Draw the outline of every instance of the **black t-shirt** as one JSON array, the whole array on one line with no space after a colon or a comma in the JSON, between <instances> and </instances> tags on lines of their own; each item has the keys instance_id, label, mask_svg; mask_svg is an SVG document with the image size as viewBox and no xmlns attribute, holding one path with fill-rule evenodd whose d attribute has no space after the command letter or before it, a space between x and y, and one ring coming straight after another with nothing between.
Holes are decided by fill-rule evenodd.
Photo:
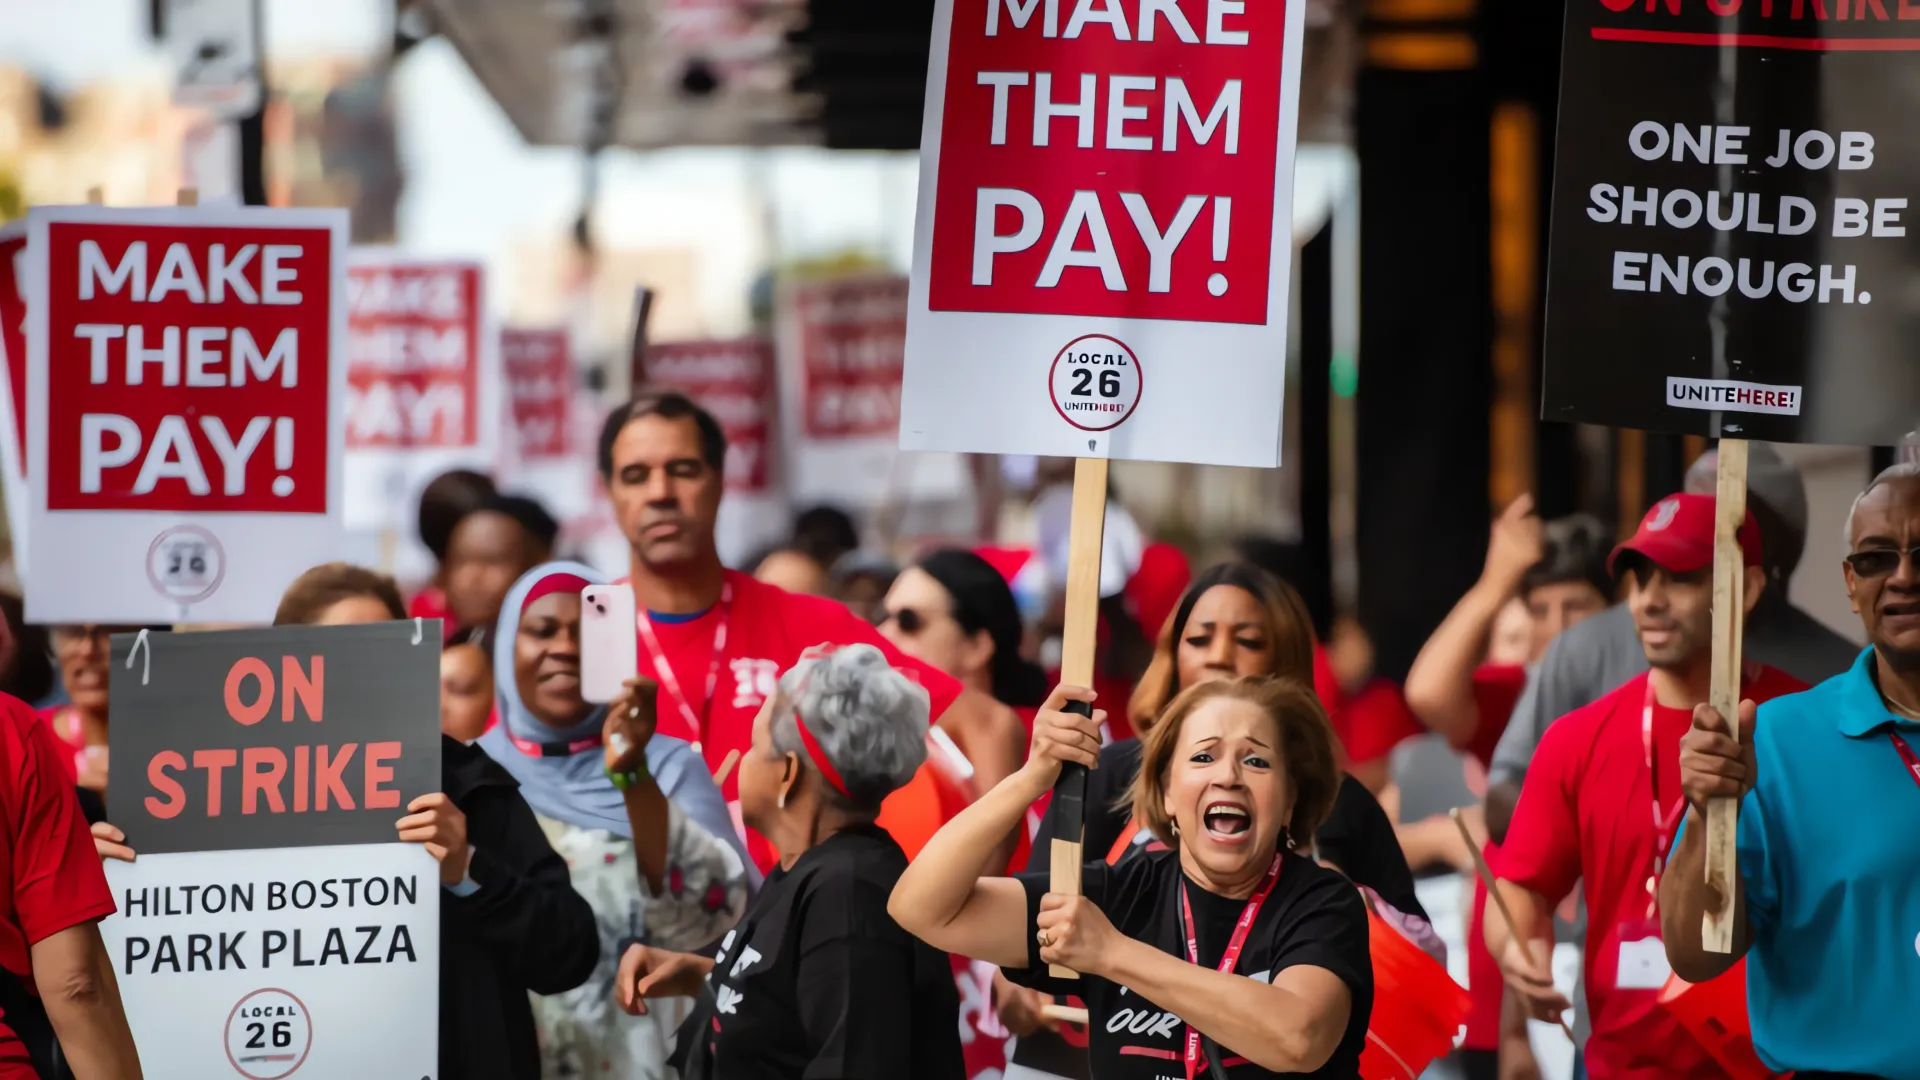
<instances>
[{"instance_id":1,"label":"black t-shirt","mask_svg":"<svg viewBox=\"0 0 1920 1080\"><path fill-rule=\"evenodd\" d=\"M888 899L908 860L896 843L881 827L865 826L841 830L803 854L790 869L771 873L738 927L726 936L698 1008L680 1030L673 1060L684 1080L842 1080L963 1080L964 1070L957 1023L959 1003L949 958L903 931L886 912Z\"/></svg>"},{"instance_id":2,"label":"black t-shirt","mask_svg":"<svg viewBox=\"0 0 1920 1080\"><path fill-rule=\"evenodd\" d=\"M1248 934L1234 974L1270 983L1277 972L1296 966L1320 967L1338 976L1351 992L1351 1009L1344 1035L1326 1066L1308 1075L1326 1080L1357 1079L1373 1000L1368 914L1362 896L1346 878L1307 859L1289 856ZM1034 934L1028 932L1028 968L1004 970L1010 981L1052 994L1077 994L1088 1006L1091 1074L1101 1080L1155 1080L1184 1074L1185 1023L1124 986L1086 975L1074 981L1050 978ZM1174 852L1147 852L1110 867L1101 859L1083 868L1083 890L1122 934L1185 960L1186 954L1180 896L1184 875ZM1247 901L1224 898L1189 883L1200 963L1216 968ZM1231 1080L1252 1080L1279 1075L1244 1060L1231 1046L1218 1047ZM1028 892L1028 927L1033 927L1048 886L1047 872L1015 875Z\"/></svg>"},{"instance_id":3,"label":"black t-shirt","mask_svg":"<svg viewBox=\"0 0 1920 1080\"><path fill-rule=\"evenodd\" d=\"M1428 917L1416 894L1414 880L1390 819L1363 784L1344 773L1333 809L1313 838L1320 858L1344 871L1355 884L1367 886L1398 911L1424 919ZM1141 746L1137 739L1125 739L1102 748L1098 767L1088 774L1084 850L1087 860L1105 860L1131 819L1131 807L1123 803L1139 770ZM1058 820L1051 804L1035 836L1028 869L1046 870Z\"/></svg>"},{"instance_id":4,"label":"black t-shirt","mask_svg":"<svg viewBox=\"0 0 1920 1080\"><path fill-rule=\"evenodd\" d=\"M1350 774L1344 774L1332 809L1313 837L1317 858L1343 871L1354 883L1370 888L1399 912L1425 920L1428 916L1417 897L1415 881L1391 819L1367 788Z\"/></svg>"}]
</instances>

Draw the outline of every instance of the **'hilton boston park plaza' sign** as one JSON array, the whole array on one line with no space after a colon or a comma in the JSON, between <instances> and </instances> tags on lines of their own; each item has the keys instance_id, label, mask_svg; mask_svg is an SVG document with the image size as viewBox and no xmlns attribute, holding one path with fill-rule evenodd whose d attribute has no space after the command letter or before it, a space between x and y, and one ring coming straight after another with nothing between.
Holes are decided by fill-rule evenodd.
<instances>
[{"instance_id":1,"label":"'hilton boston park plaza' sign","mask_svg":"<svg viewBox=\"0 0 1920 1080\"><path fill-rule=\"evenodd\" d=\"M111 677L116 719L111 749L119 777L109 792L109 816L140 854L135 864L109 862L108 877L119 912L102 924L147 1076L153 1080L280 1079L298 1072L301 1080L430 1079L438 1075L439 869L420 845L399 843L396 824L413 798L439 789L438 626L408 622L370 626L115 636Z\"/></svg>"}]
</instances>

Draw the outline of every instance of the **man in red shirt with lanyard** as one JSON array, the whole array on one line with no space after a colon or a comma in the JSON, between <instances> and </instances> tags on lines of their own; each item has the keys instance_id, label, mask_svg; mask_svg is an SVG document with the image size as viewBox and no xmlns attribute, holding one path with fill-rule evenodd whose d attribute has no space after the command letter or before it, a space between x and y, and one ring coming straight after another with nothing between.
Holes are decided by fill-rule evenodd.
<instances>
[{"instance_id":1,"label":"man in red shirt with lanyard","mask_svg":"<svg viewBox=\"0 0 1920 1080\"><path fill-rule=\"evenodd\" d=\"M731 751L747 752L754 717L776 687L776 679L810 647L821 644L871 643L929 691L933 717L971 762L981 791L1018 769L1026 753L1021 725L990 698L895 650L874 628L834 601L789 593L722 566L715 544L715 524L724 487L725 437L715 418L685 396L674 392L641 393L607 417L598 446L598 463L618 524L630 545L630 579L638 604L639 670L660 684L659 732L688 741L716 771ZM773 852L761 836L749 835L750 852L763 869L772 866ZM735 775L728 774L722 791L739 821Z\"/></svg>"},{"instance_id":2,"label":"man in red shirt with lanyard","mask_svg":"<svg viewBox=\"0 0 1920 1080\"><path fill-rule=\"evenodd\" d=\"M1725 1070L1657 1004L1669 974L1656 901L1656 883L1685 805L1679 770L1679 741L1692 724L1692 709L1709 698L1712 655L1713 496L1682 494L1663 499L1650 510L1632 538L1614 550L1609 569L1628 581L1628 603L1651 671L1552 723L1536 751L1495 868L1499 889L1527 941L1514 941L1491 897L1482 916L1486 941L1508 981L1537 1019L1555 1019L1570 1003L1553 988L1549 967L1552 906L1580 882L1589 914L1584 971L1592 1033L1583 1058L1592 1080L1721 1077ZM1804 684L1772 668L1750 663L1744 673L1743 699L1762 701L1806 689ZM1746 610L1750 613L1766 585L1757 526L1750 515L1738 533L1746 567Z\"/></svg>"}]
</instances>

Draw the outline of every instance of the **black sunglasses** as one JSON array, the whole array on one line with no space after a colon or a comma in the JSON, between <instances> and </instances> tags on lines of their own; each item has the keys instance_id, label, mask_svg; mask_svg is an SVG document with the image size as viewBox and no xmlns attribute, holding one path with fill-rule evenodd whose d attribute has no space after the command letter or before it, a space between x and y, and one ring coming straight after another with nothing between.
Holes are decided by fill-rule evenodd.
<instances>
[{"instance_id":1,"label":"black sunglasses","mask_svg":"<svg viewBox=\"0 0 1920 1080\"><path fill-rule=\"evenodd\" d=\"M927 627L930 621L914 608L902 608L895 611L889 611L884 613L879 625L883 626L890 622L897 624L901 633L910 636L916 635Z\"/></svg>"},{"instance_id":2,"label":"black sunglasses","mask_svg":"<svg viewBox=\"0 0 1920 1080\"><path fill-rule=\"evenodd\" d=\"M1920 559L1920 546L1906 550L1878 548L1851 553L1845 557L1857 577L1872 579L1887 577L1896 572L1905 558Z\"/></svg>"}]
</instances>

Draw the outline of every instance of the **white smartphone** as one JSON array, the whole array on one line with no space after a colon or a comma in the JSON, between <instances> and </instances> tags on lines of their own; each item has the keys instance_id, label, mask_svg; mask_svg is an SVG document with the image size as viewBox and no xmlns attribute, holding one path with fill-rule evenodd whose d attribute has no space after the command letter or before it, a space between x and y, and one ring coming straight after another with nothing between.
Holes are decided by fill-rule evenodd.
<instances>
[{"instance_id":1,"label":"white smartphone","mask_svg":"<svg viewBox=\"0 0 1920 1080\"><path fill-rule=\"evenodd\" d=\"M616 585L590 585L582 593L580 641L580 674L582 695L587 702L598 704L610 703L623 692L624 684L638 674L636 608L635 595L630 587Z\"/></svg>"}]
</instances>

